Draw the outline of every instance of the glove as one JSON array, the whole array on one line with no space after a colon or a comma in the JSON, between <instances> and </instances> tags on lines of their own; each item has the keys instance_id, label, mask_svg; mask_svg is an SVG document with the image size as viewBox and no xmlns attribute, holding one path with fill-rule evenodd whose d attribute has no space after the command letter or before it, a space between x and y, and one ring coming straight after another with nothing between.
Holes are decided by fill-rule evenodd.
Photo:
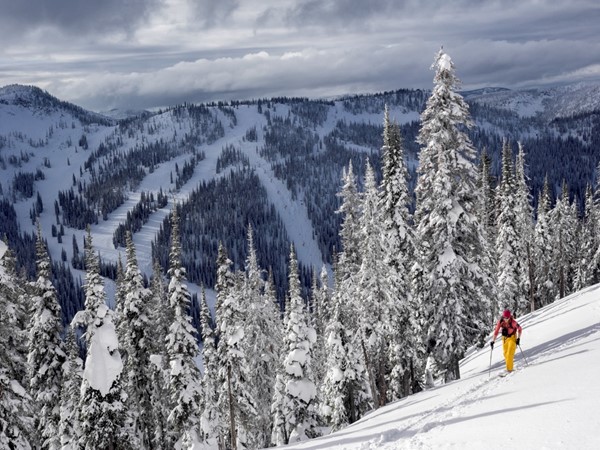
<instances>
[{"instance_id":1,"label":"glove","mask_svg":"<svg viewBox=\"0 0 600 450\"><path fill-rule=\"evenodd\" d=\"M519 346L520 342L520 338L517 338L516 341L516 345Z\"/></svg>"},{"instance_id":2,"label":"glove","mask_svg":"<svg viewBox=\"0 0 600 450\"><path fill-rule=\"evenodd\" d=\"M491 341L490 344L490 346L493 350L494 346L494 341Z\"/></svg>"}]
</instances>

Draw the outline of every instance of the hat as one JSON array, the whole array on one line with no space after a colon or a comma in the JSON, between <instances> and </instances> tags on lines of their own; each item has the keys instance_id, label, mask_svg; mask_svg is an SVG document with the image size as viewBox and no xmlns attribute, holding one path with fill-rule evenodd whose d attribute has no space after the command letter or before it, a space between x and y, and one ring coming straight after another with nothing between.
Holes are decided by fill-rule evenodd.
<instances>
[{"instance_id":1,"label":"hat","mask_svg":"<svg viewBox=\"0 0 600 450\"><path fill-rule=\"evenodd\" d=\"M510 318L511 316L511 314L509 310L508 309L504 310L504 311L502 315L503 318Z\"/></svg>"}]
</instances>

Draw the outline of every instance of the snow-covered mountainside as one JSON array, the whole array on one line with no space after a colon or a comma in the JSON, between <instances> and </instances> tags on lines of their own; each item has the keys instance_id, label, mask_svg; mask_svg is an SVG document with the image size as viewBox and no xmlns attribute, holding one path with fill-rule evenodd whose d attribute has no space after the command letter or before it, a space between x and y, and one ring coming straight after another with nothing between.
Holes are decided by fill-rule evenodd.
<instances>
[{"instance_id":1,"label":"snow-covered mountainside","mask_svg":"<svg viewBox=\"0 0 600 450\"><path fill-rule=\"evenodd\" d=\"M600 388L597 381L600 377L600 285L595 285L518 319L523 328L522 344L515 357L516 372L503 378L499 377L504 365L501 348L497 347L492 351L487 345L482 349L472 348L461 362L462 379L415 394L376 410L341 431L303 443L281 447L289 450L452 449L474 450L500 448L505 446L526 449L600 449L599 421L597 407L600 396Z\"/></svg>"},{"instance_id":2,"label":"snow-covered mountainside","mask_svg":"<svg viewBox=\"0 0 600 450\"><path fill-rule=\"evenodd\" d=\"M465 92L464 95L467 100L495 108L508 110L516 113L521 117L538 117L547 122L560 117L570 117L593 112L600 110L600 88L599 84L581 83L574 84L542 89L512 90L500 88L491 88Z\"/></svg>"},{"instance_id":3,"label":"snow-covered mountainside","mask_svg":"<svg viewBox=\"0 0 600 450\"><path fill-rule=\"evenodd\" d=\"M141 269L149 275L154 257L167 267L169 227L165 220L175 202L182 205L184 261L192 284L213 287L217 245L223 241L236 267L244 265L246 231L249 223L255 228L261 267L271 267L281 296L287 284L287 256L290 242L295 244L305 284L311 272L331 263L334 249L339 249L339 191L343 168L351 161L360 180L368 158L378 171L384 106L389 105L391 118L400 122L413 184L418 155L417 135L420 115L429 94L425 91L406 90L325 100L283 98L204 105L180 105L158 112L129 117L118 121L60 100L35 87L11 85L0 89L0 233L6 234L27 272L34 274L34 258L31 245L37 219L47 240L53 260L65 266L65 279L75 273L75 280L59 287L68 319L74 312L77 296L86 223L90 223L106 275L111 276L118 258L124 255L124 230L132 230ZM476 127L470 133L477 148L487 148L496 176L499 171L502 139L521 140L525 146L534 202L547 174L556 195L564 178L569 182L570 192L582 200L586 183L593 181L600 138L600 118L597 112L598 87L578 85L547 90L516 92L496 88L467 93ZM526 117L525 110L542 111L547 117L580 115L555 124Z\"/></svg>"}]
</instances>

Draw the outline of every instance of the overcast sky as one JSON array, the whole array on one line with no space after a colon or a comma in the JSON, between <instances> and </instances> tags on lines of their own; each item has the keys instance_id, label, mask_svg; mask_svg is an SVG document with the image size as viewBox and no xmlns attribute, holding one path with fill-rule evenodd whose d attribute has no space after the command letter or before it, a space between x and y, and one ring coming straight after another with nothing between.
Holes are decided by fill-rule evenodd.
<instances>
[{"instance_id":1,"label":"overcast sky","mask_svg":"<svg viewBox=\"0 0 600 450\"><path fill-rule=\"evenodd\" d=\"M289 96L328 97L351 93L366 93L403 88L431 88L433 75L429 68L441 45L451 55L464 88L499 86L513 88L600 79L600 0L153 0L0 0L0 86L16 83L37 85L62 99L96 110L166 106L188 101L204 101Z\"/></svg>"}]
</instances>

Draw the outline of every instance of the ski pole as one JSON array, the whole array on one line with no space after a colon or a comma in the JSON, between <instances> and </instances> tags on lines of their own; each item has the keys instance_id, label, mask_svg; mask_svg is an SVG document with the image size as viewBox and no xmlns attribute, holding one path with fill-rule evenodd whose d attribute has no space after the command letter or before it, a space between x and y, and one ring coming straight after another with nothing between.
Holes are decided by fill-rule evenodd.
<instances>
[{"instance_id":1,"label":"ski pole","mask_svg":"<svg viewBox=\"0 0 600 450\"><path fill-rule=\"evenodd\" d=\"M524 354L520 345L520 343L518 346L520 351L521 351L522 356L526 364L527 367L528 365L528 363L526 358Z\"/></svg>"},{"instance_id":2,"label":"ski pole","mask_svg":"<svg viewBox=\"0 0 600 450\"><path fill-rule=\"evenodd\" d=\"M490 359L489 368L488 377L492 376L491 375L491 367L492 359L493 345L491 345L490 355Z\"/></svg>"}]
</instances>

